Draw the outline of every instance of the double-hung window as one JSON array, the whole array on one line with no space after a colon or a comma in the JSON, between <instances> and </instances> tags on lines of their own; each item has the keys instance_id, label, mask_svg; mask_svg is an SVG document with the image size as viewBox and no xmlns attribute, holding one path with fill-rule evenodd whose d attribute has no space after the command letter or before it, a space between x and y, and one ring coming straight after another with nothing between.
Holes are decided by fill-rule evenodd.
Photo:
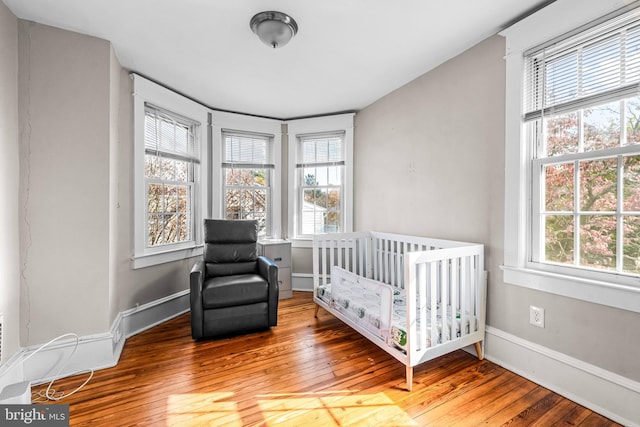
<instances>
[{"instance_id":1,"label":"double-hung window","mask_svg":"<svg viewBox=\"0 0 640 427\"><path fill-rule=\"evenodd\" d=\"M197 124L190 120L147 104L145 108L145 174L146 216L145 239L147 249L194 241L194 229L193 214L194 210L195 170L200 161L196 150L195 129Z\"/></svg>"},{"instance_id":2,"label":"double-hung window","mask_svg":"<svg viewBox=\"0 0 640 427\"><path fill-rule=\"evenodd\" d=\"M253 134L227 130L223 130L222 135L224 159L222 163L223 175L223 210L225 219L254 219L259 221L259 236L272 236L271 223L272 187L274 166L272 150L273 142L273 135Z\"/></svg>"},{"instance_id":3,"label":"double-hung window","mask_svg":"<svg viewBox=\"0 0 640 427\"><path fill-rule=\"evenodd\" d=\"M503 32L507 40L505 180L505 282L620 308L638 311L640 298L640 11L626 7L623 1L612 1L610 15L604 15L598 4L569 0L561 3L554 3ZM565 19L568 13L577 8L582 12L571 19Z\"/></svg>"},{"instance_id":4,"label":"double-hung window","mask_svg":"<svg viewBox=\"0 0 640 427\"><path fill-rule=\"evenodd\" d=\"M202 106L138 75L132 74L134 85L134 232L134 245L133 268L139 268L182 259L197 255L202 251L202 239L201 220L207 213L203 198L207 191L207 183L201 180L202 170L206 170L207 154L206 133L209 111Z\"/></svg>"},{"instance_id":5,"label":"double-hung window","mask_svg":"<svg viewBox=\"0 0 640 427\"><path fill-rule=\"evenodd\" d=\"M532 152L531 172L532 192L532 228L531 249L532 261L583 269L593 269L640 276L640 95L640 21L632 20L601 28L526 55L527 92L524 120Z\"/></svg>"},{"instance_id":6,"label":"double-hung window","mask_svg":"<svg viewBox=\"0 0 640 427\"><path fill-rule=\"evenodd\" d=\"M312 237L317 234L351 232L353 219L353 113L331 116L287 121L289 150L289 236L295 246L307 246Z\"/></svg>"},{"instance_id":7,"label":"double-hung window","mask_svg":"<svg viewBox=\"0 0 640 427\"><path fill-rule=\"evenodd\" d=\"M342 211L343 201L343 186L345 169L344 140L344 132L316 135L302 135L298 137L299 150L298 148L299 161L296 165L296 179L298 183L298 198L301 202L300 211L297 223L297 236L304 236L328 233L338 233L343 231Z\"/></svg>"}]
</instances>

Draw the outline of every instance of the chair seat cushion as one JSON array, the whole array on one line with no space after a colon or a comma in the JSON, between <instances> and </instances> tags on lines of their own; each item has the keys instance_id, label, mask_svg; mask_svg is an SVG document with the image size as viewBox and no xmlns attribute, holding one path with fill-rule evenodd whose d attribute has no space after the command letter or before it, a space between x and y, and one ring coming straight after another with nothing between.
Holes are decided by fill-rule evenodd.
<instances>
[{"instance_id":1,"label":"chair seat cushion","mask_svg":"<svg viewBox=\"0 0 640 427\"><path fill-rule=\"evenodd\" d=\"M205 280L202 292L202 303L204 309L209 309L250 304L267 301L268 297L268 285L267 281L257 274L243 274L241 275L214 277Z\"/></svg>"}]
</instances>

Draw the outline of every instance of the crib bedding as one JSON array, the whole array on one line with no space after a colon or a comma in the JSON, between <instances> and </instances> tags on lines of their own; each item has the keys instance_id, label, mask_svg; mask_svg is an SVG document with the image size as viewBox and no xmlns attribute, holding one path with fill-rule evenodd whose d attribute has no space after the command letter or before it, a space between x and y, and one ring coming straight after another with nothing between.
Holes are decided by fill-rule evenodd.
<instances>
[{"instance_id":1,"label":"crib bedding","mask_svg":"<svg viewBox=\"0 0 640 427\"><path fill-rule=\"evenodd\" d=\"M330 306L335 308L351 320L374 333L391 345L406 353L408 331L407 327L406 296L404 289L397 288L382 283L369 280L365 284L361 278L349 277L352 273L340 272L339 278L340 284L336 285L337 291L332 293L332 284L321 285L317 287L316 296ZM436 314L437 324L436 344L450 340L451 322L451 306L447 306L445 311L446 325L443 333L442 320L443 309L438 305ZM477 319L467 314L464 325L465 333L473 331L477 330ZM461 327L460 310L456 309L455 333L458 338L461 334ZM431 307L427 307L427 335L431 327ZM429 335L426 340L428 347L433 346ZM420 336L420 321L418 317L417 332ZM387 308L387 300L392 300L392 306Z\"/></svg>"}]
</instances>

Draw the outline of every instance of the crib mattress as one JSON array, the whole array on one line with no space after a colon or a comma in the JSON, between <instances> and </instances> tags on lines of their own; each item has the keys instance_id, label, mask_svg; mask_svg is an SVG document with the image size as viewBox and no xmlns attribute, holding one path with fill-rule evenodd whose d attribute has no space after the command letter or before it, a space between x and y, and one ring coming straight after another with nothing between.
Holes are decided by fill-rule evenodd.
<instances>
[{"instance_id":1,"label":"crib mattress","mask_svg":"<svg viewBox=\"0 0 640 427\"><path fill-rule=\"evenodd\" d=\"M317 297L346 316L355 323L364 327L403 352L406 352L408 334L407 329L406 295L405 290L379 282L374 287L370 283L364 284L354 278L344 279L344 272L340 276L343 287L339 285L338 292L333 292L331 283L317 287L316 292ZM427 331L426 347L451 340L451 312L452 308L449 304L444 311L447 326L443 329L443 308L438 305L436 316L437 326L435 343L431 343L431 307L426 307ZM476 318L467 314L465 318L465 334L477 330L477 323ZM391 318L387 326L385 318L390 316L384 313L386 309L384 300L392 294ZM461 321L460 310L456 309L455 333L458 338L461 334ZM414 343L420 343L420 317L418 313L417 320L418 340Z\"/></svg>"}]
</instances>

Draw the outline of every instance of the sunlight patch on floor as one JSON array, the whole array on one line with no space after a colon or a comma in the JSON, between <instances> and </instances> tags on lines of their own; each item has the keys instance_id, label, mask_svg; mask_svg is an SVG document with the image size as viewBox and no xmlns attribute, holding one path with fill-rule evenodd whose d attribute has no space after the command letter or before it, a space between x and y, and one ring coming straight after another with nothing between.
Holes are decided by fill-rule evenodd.
<instances>
[{"instance_id":1,"label":"sunlight patch on floor","mask_svg":"<svg viewBox=\"0 0 640 427\"><path fill-rule=\"evenodd\" d=\"M285 395L271 395L257 396L267 426L346 426L350 425L367 426L385 425L404 426L413 426L417 425L411 418L388 397L384 393L368 394L356 394L341 392L328 392L324 393L304 393Z\"/></svg>"},{"instance_id":2,"label":"sunlight patch on floor","mask_svg":"<svg viewBox=\"0 0 640 427\"><path fill-rule=\"evenodd\" d=\"M286 393L257 395L255 402L259 407L262 419L260 425L273 426L323 426L374 426L383 425L406 426L417 426L415 421L382 392L374 394L361 394L346 390L311 393ZM200 426L204 425L225 426L242 426L243 422L231 392L221 392L219 393L204 393L176 394L169 396L167 411L167 426Z\"/></svg>"},{"instance_id":3,"label":"sunlight patch on floor","mask_svg":"<svg viewBox=\"0 0 640 427\"><path fill-rule=\"evenodd\" d=\"M166 423L167 426L201 426L205 425L241 427L243 424L238 411L236 403L228 400L234 395L230 392L222 392L218 393L202 393L180 394L170 395L168 399Z\"/></svg>"}]
</instances>

